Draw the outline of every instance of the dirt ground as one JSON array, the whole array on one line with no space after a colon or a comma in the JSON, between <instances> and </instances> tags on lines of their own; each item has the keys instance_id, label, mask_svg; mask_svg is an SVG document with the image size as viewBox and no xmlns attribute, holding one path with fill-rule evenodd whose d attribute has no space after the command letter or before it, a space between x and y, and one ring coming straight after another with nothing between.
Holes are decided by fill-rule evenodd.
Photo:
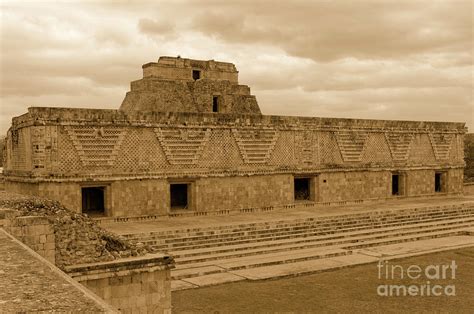
<instances>
[{"instance_id":1,"label":"dirt ground","mask_svg":"<svg viewBox=\"0 0 474 314\"><path fill-rule=\"evenodd\" d=\"M316 274L290 278L265 281L232 283L211 287L172 292L173 313L269 313L282 312L369 313L474 313L474 247L390 261L388 267L380 268L381 279L379 279L379 267L375 264L364 265ZM414 285L423 290L424 296L420 289L415 296L381 296L377 293L384 293L390 291L387 285L403 286L407 287ZM411 274L412 278L417 277L416 266L420 267L419 279L408 278L407 269L410 265L415 265ZM452 268L447 268L454 260L457 267L453 278ZM427 289L436 293L441 292L441 296L427 295ZM399 266L403 267L404 278L400 280L401 272ZM442 265L446 265L445 277L443 278ZM395 266L393 280L390 266ZM442 287L433 289L436 284ZM389 269L388 278L385 270ZM391 290L394 295L396 290Z\"/></svg>"}]
</instances>

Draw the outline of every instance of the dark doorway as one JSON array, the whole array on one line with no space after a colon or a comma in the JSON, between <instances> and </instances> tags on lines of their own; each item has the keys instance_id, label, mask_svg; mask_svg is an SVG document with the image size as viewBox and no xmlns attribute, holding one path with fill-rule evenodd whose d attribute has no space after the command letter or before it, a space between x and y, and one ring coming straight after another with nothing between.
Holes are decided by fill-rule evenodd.
<instances>
[{"instance_id":1,"label":"dark doorway","mask_svg":"<svg viewBox=\"0 0 474 314\"><path fill-rule=\"evenodd\" d=\"M400 180L400 176L397 174L392 174L392 195L400 195L400 183L399 185Z\"/></svg>"},{"instance_id":2,"label":"dark doorway","mask_svg":"<svg viewBox=\"0 0 474 314\"><path fill-rule=\"evenodd\" d=\"M192 72L192 76L194 80L196 80L200 79L201 71L197 70L193 70Z\"/></svg>"},{"instance_id":3,"label":"dark doorway","mask_svg":"<svg viewBox=\"0 0 474 314\"><path fill-rule=\"evenodd\" d=\"M187 209L188 207L188 184L171 184L170 187L170 205L172 209Z\"/></svg>"},{"instance_id":4,"label":"dark doorway","mask_svg":"<svg viewBox=\"0 0 474 314\"><path fill-rule=\"evenodd\" d=\"M217 96L213 96L213 103L212 112L219 112L219 97Z\"/></svg>"},{"instance_id":5,"label":"dark doorway","mask_svg":"<svg viewBox=\"0 0 474 314\"><path fill-rule=\"evenodd\" d=\"M295 178L294 181L294 196L295 200L310 200L311 195L310 190L310 178Z\"/></svg>"},{"instance_id":6,"label":"dark doorway","mask_svg":"<svg viewBox=\"0 0 474 314\"><path fill-rule=\"evenodd\" d=\"M82 212L85 213L95 215L105 215L105 187L88 187L86 188L82 188Z\"/></svg>"},{"instance_id":7,"label":"dark doorway","mask_svg":"<svg viewBox=\"0 0 474 314\"><path fill-rule=\"evenodd\" d=\"M435 173L435 192L442 192L442 173Z\"/></svg>"}]
</instances>

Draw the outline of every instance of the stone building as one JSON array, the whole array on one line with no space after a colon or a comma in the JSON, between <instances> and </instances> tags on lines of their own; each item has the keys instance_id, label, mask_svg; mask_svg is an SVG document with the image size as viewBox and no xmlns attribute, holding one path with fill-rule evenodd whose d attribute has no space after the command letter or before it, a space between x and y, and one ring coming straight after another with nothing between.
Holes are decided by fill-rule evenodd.
<instances>
[{"instance_id":1,"label":"stone building","mask_svg":"<svg viewBox=\"0 0 474 314\"><path fill-rule=\"evenodd\" d=\"M201 61L181 58L161 57L158 62L143 65L143 78L133 82L119 110L110 110L31 107L24 115L14 118L6 139L5 162L6 189L55 199L75 210L108 216L175 215L225 214L233 210L248 211L281 207L290 208L298 203L319 204L324 205L412 197L461 194L463 181L463 151L464 123L372 120L277 116L262 115L256 100L249 87L238 83L238 72L233 64L214 61Z\"/></svg>"},{"instance_id":2,"label":"stone building","mask_svg":"<svg viewBox=\"0 0 474 314\"><path fill-rule=\"evenodd\" d=\"M467 133L469 134L465 134L464 146L465 154L465 159L466 165L464 173L464 181L467 182L474 182L474 133Z\"/></svg>"}]
</instances>

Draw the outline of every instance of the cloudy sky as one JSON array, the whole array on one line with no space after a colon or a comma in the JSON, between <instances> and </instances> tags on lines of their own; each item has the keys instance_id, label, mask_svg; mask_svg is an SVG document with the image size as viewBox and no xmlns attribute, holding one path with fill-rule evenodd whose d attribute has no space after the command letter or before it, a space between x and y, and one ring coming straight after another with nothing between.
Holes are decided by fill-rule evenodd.
<instances>
[{"instance_id":1,"label":"cloudy sky","mask_svg":"<svg viewBox=\"0 0 474 314\"><path fill-rule=\"evenodd\" d=\"M29 106L53 106L115 109L119 107L131 81L141 78L141 65L156 60L163 55L234 62L240 72L240 83L250 85L264 114L385 119L453 121L467 122L470 131L474 131L473 102L473 2L469 0L434 1L428 0L392 1L388 0L290 1L87 1L1 1L1 24L0 135L5 133L13 117L25 113Z\"/></svg>"}]
</instances>

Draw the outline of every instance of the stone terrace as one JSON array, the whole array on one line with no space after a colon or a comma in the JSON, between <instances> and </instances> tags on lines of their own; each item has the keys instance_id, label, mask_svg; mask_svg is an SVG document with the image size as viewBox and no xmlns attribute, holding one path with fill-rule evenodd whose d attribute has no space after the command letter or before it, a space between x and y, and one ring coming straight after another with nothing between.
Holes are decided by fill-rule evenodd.
<instances>
[{"instance_id":1,"label":"stone terrace","mask_svg":"<svg viewBox=\"0 0 474 314\"><path fill-rule=\"evenodd\" d=\"M380 258L391 259L469 246L474 246L474 197L459 197L393 201L381 203L336 207L312 208L308 203L292 209L255 213L218 216L185 217L139 221L140 217L124 219L120 223L110 219L100 221L105 228L122 235L130 240L144 243L155 249L173 255L177 267L171 272L173 291L244 280L256 280L292 276L360 264L377 262Z\"/></svg>"},{"instance_id":2,"label":"stone terrace","mask_svg":"<svg viewBox=\"0 0 474 314\"><path fill-rule=\"evenodd\" d=\"M357 213L403 209L418 208L442 205L453 205L465 202L474 205L474 195L460 197L425 198L415 199L399 199L391 201L377 202L336 206L329 206L307 207L311 204L301 204L295 208L278 210L266 212L253 212L249 214L235 214L219 216L217 215L206 216L174 217L161 217L147 221L147 217L113 218L98 218L97 220L103 228L118 235L124 235L138 233L166 232L176 230L187 230L230 225L300 219Z\"/></svg>"},{"instance_id":3,"label":"stone terrace","mask_svg":"<svg viewBox=\"0 0 474 314\"><path fill-rule=\"evenodd\" d=\"M95 313L100 312L115 313L116 311L85 288L71 279L30 249L8 235L0 228L0 313L52 312L82 312Z\"/></svg>"}]
</instances>

